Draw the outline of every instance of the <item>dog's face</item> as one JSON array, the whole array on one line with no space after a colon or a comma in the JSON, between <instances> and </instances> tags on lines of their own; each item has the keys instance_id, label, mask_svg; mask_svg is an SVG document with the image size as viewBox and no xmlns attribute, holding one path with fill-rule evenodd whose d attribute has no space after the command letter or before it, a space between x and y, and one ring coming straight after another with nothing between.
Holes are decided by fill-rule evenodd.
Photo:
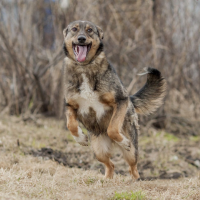
<instances>
[{"instance_id":1,"label":"dog's face","mask_svg":"<svg viewBox=\"0 0 200 200\"><path fill-rule=\"evenodd\" d=\"M90 62L95 56L97 53L101 43L101 41L103 38L103 32L100 27L97 26L90 22L86 21L74 21L67 26L67 28L63 30L64 40L64 47L65 51L70 58L77 62L86 64Z\"/></svg>"}]
</instances>

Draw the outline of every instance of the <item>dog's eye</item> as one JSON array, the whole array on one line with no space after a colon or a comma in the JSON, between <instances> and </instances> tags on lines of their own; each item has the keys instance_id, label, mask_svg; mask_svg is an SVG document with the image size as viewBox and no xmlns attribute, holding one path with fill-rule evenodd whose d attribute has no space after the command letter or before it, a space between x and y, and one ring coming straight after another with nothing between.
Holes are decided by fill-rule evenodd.
<instances>
[{"instance_id":1,"label":"dog's eye","mask_svg":"<svg viewBox=\"0 0 200 200\"><path fill-rule=\"evenodd\" d=\"M73 29L72 27L72 31L76 32L77 30L77 28L75 26Z\"/></svg>"},{"instance_id":2,"label":"dog's eye","mask_svg":"<svg viewBox=\"0 0 200 200\"><path fill-rule=\"evenodd\" d=\"M92 29L90 28L87 30L90 34L92 31Z\"/></svg>"}]
</instances>

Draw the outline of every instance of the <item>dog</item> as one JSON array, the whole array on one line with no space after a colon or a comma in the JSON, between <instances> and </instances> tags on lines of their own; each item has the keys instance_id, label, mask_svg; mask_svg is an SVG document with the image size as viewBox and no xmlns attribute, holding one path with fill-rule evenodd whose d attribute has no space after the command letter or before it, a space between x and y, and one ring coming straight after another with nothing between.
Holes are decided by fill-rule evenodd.
<instances>
[{"instance_id":1,"label":"dog","mask_svg":"<svg viewBox=\"0 0 200 200\"><path fill-rule=\"evenodd\" d=\"M149 114L156 110L162 103L165 94L166 82L159 71L153 68L148 68L144 74L147 74L147 82L136 94L129 96L125 88L116 73L115 70L106 58L103 48L103 39L104 33L100 27L88 21L74 21L67 26L63 31L64 39L64 43L63 48L66 56L64 60L64 92L66 104L66 110L67 126L76 141L81 145L88 146L88 136L84 134L79 126L78 121L82 123L89 133L92 148L97 159L105 165L105 178L113 178L114 166L110 159L113 146L117 145L121 150L125 159L129 165L129 171L133 179L137 179L140 177L137 169L138 153L138 133L139 129L138 120L138 114Z\"/></svg>"}]
</instances>

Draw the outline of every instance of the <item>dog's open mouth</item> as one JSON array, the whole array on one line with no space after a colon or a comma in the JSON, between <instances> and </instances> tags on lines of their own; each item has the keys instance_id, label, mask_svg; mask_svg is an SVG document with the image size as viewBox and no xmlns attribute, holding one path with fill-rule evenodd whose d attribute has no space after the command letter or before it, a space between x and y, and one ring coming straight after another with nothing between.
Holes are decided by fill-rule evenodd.
<instances>
[{"instance_id":1,"label":"dog's open mouth","mask_svg":"<svg viewBox=\"0 0 200 200\"><path fill-rule=\"evenodd\" d=\"M91 48L91 45L93 44L85 45L79 45L73 44L73 48L76 59L78 62L84 62L88 53Z\"/></svg>"}]
</instances>

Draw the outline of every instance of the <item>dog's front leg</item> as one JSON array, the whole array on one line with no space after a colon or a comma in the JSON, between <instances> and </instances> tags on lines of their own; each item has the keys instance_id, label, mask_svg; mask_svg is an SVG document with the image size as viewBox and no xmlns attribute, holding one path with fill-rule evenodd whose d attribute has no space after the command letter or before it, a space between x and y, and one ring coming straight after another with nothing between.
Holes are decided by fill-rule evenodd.
<instances>
[{"instance_id":1,"label":"dog's front leg","mask_svg":"<svg viewBox=\"0 0 200 200\"><path fill-rule=\"evenodd\" d=\"M127 98L123 100L118 100L113 106L113 114L107 130L108 136L122 147L128 151L130 151L131 145L130 140L129 140L121 133L123 124L124 123L124 119L127 111L128 103L128 98Z\"/></svg>"},{"instance_id":2,"label":"dog's front leg","mask_svg":"<svg viewBox=\"0 0 200 200\"><path fill-rule=\"evenodd\" d=\"M78 124L78 122L76 118L77 118L77 115L76 110L75 110L70 106L68 106L67 109L66 114L67 122L67 126L73 136L76 141L77 142L83 146L88 146L88 137L84 134L83 133L81 129Z\"/></svg>"}]
</instances>

